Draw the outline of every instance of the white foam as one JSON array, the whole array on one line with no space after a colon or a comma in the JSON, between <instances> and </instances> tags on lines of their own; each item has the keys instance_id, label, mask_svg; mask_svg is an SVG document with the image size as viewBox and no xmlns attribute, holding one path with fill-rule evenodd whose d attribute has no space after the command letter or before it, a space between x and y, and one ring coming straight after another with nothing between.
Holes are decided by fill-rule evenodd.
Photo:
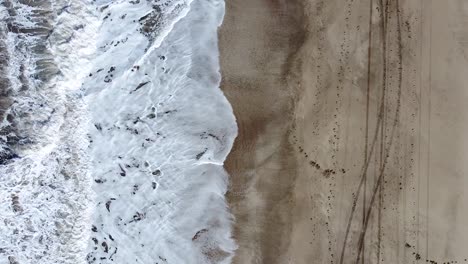
<instances>
[{"instance_id":1,"label":"white foam","mask_svg":"<svg viewBox=\"0 0 468 264\"><path fill-rule=\"evenodd\" d=\"M224 198L228 177L221 166L232 146L237 130L232 110L219 88L220 78L218 62L217 29L221 22L224 10L224 1L195 0L189 7L185 2L180 5L187 10L178 10L178 15L163 14L164 19L173 19L162 24L163 28L158 32L165 32L155 40L148 39L137 31L141 24L132 22L149 13L147 2L133 5L122 1L108 6L102 14L107 17L100 30L101 54L96 57L92 74L84 84L94 125L91 130L93 165L97 197L94 220L95 231L89 247L90 253L88 259L97 263L229 263L236 246L231 238L231 217L228 212ZM171 12L175 8L162 9L161 13ZM171 7L180 4L173 1Z\"/></svg>"},{"instance_id":2,"label":"white foam","mask_svg":"<svg viewBox=\"0 0 468 264\"><path fill-rule=\"evenodd\" d=\"M54 5L45 0L36 2L36 8L14 1L9 2L11 17L4 13L3 19L26 30L49 26L40 24L49 20L51 31L37 31L33 33L9 32L7 38L9 58L9 73L7 77L11 83L8 93L13 102L7 113L14 117L14 130L7 127L12 125L7 119L2 120L2 129L11 129L10 136L16 134L20 138L17 144L10 143L19 157L0 167L0 221L0 263L65 263L76 264L84 263L89 232L90 213L87 206L92 202L91 178L88 167L87 111L80 96L81 78L92 53L97 21L89 8L87 1L75 1L68 3L61 1L53 1ZM67 7L65 12L59 12L63 7ZM36 50L41 44L44 49ZM59 73L53 69L60 69Z\"/></svg>"},{"instance_id":3,"label":"white foam","mask_svg":"<svg viewBox=\"0 0 468 264\"><path fill-rule=\"evenodd\" d=\"M5 118L1 123L0 129L12 127L22 141L12 147L19 157L0 167L0 232L0 263L112 263L173 263L177 264L230 263L236 245L231 237L231 219L224 197L227 186L227 175L222 165L233 144L237 129L232 109L219 88L220 81L217 40L217 28L222 22L225 2L216 0L72 0L40 0L41 6L32 8L17 1L8 1L16 13L14 17L0 8L2 23L9 19L25 28L47 21L52 27L47 36L9 32L6 40L10 57L7 77L11 83L9 94L13 102L5 113L15 117L14 126ZM51 14L43 20L28 19L38 8ZM38 52L33 49L46 38L48 42L44 51Z\"/></svg>"}]
</instances>

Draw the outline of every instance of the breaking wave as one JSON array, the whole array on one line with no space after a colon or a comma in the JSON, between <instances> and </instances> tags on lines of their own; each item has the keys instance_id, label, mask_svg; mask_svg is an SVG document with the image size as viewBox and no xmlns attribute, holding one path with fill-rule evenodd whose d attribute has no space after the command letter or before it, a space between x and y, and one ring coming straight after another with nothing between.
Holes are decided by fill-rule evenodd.
<instances>
[{"instance_id":1,"label":"breaking wave","mask_svg":"<svg viewBox=\"0 0 468 264\"><path fill-rule=\"evenodd\" d=\"M0 175L0 221L0 263L230 263L236 245L231 237L231 220L224 198L227 186L227 175L222 166L238 132L231 107L219 89L220 80L216 31L224 16L224 2L220 0L93 0L56 1L0 0Z\"/></svg>"}]
</instances>

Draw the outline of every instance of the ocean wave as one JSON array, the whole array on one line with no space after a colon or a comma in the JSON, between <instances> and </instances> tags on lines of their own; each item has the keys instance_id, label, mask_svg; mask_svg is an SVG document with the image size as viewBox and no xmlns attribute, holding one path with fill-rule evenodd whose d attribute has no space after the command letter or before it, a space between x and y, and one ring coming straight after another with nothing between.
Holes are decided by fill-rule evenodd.
<instances>
[{"instance_id":1,"label":"ocean wave","mask_svg":"<svg viewBox=\"0 0 468 264\"><path fill-rule=\"evenodd\" d=\"M88 260L92 263L153 263L229 263L235 246L231 236L231 219L224 200L227 184L227 176L222 167L223 162L232 145L237 130L232 110L219 88L220 79L218 61L216 32L224 11L224 2L200 0L191 3L187 1L143 2L136 3L120 2L103 6L103 22L99 36L100 55L95 58L93 67L84 86L93 122L90 138L97 198L94 211L93 234L90 242ZM164 23L155 22L158 16L163 18ZM155 37L145 32L159 32Z\"/></svg>"},{"instance_id":2,"label":"ocean wave","mask_svg":"<svg viewBox=\"0 0 468 264\"><path fill-rule=\"evenodd\" d=\"M2 46L2 78L7 80L2 87L2 120L0 129L2 152L7 149L9 155L3 155L0 167L0 221L0 263L85 263L84 257L87 244L90 216L88 206L92 201L91 176L89 172L88 145L86 126L88 113L80 92L81 85L80 74L81 67L88 63L89 49L93 29L89 14L95 12L88 9L86 1L74 1L72 5L66 1L5 1L0 2L1 10ZM88 24L81 31L76 28L78 24ZM66 37L66 32L74 32Z\"/></svg>"},{"instance_id":3,"label":"ocean wave","mask_svg":"<svg viewBox=\"0 0 468 264\"><path fill-rule=\"evenodd\" d=\"M0 174L7 176L0 179L0 219L4 225L0 226L0 263L229 263L236 246L231 237L231 219L224 198L227 186L227 175L222 166L238 132L232 109L219 88L220 81L217 40L217 29L223 18L225 2L214 0L129 0L24 1L0 0L0 57L1 90L0 101Z\"/></svg>"}]
</instances>

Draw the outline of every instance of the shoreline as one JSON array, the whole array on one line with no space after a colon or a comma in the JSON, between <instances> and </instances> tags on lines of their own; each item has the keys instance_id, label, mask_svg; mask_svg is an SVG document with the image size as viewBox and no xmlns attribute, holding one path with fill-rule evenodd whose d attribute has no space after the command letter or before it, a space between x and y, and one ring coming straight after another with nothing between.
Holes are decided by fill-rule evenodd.
<instances>
[{"instance_id":1,"label":"shoreline","mask_svg":"<svg viewBox=\"0 0 468 264\"><path fill-rule=\"evenodd\" d=\"M294 117L294 104L297 88L291 73L292 58L299 49L304 37L302 17L292 15L301 13L301 1L276 2L268 1L252 1L241 6L239 1L227 1L224 21L219 31L220 60L222 77L221 88L232 106L237 119L239 134L225 163L225 167L230 175L230 187L226 196L236 220L234 235L239 245L233 263L257 263L260 259L266 263L286 263L280 254L287 250L289 242L283 238L289 238L291 234L291 211L292 191L295 181L296 157L289 139Z\"/></svg>"}]
</instances>

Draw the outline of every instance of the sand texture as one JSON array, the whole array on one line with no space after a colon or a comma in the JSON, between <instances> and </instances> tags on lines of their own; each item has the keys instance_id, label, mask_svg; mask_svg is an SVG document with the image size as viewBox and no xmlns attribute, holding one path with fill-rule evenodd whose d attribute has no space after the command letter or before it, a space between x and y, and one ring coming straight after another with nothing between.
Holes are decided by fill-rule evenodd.
<instances>
[{"instance_id":1,"label":"sand texture","mask_svg":"<svg viewBox=\"0 0 468 264\"><path fill-rule=\"evenodd\" d=\"M235 219L234 237L239 245L234 264L264 263L268 264L305 263L467 263L468 253L468 191L468 128L468 0L251 0L226 0L226 15L220 33L222 88L234 109L239 128L239 135L226 163L231 183L227 196Z\"/></svg>"}]
</instances>

